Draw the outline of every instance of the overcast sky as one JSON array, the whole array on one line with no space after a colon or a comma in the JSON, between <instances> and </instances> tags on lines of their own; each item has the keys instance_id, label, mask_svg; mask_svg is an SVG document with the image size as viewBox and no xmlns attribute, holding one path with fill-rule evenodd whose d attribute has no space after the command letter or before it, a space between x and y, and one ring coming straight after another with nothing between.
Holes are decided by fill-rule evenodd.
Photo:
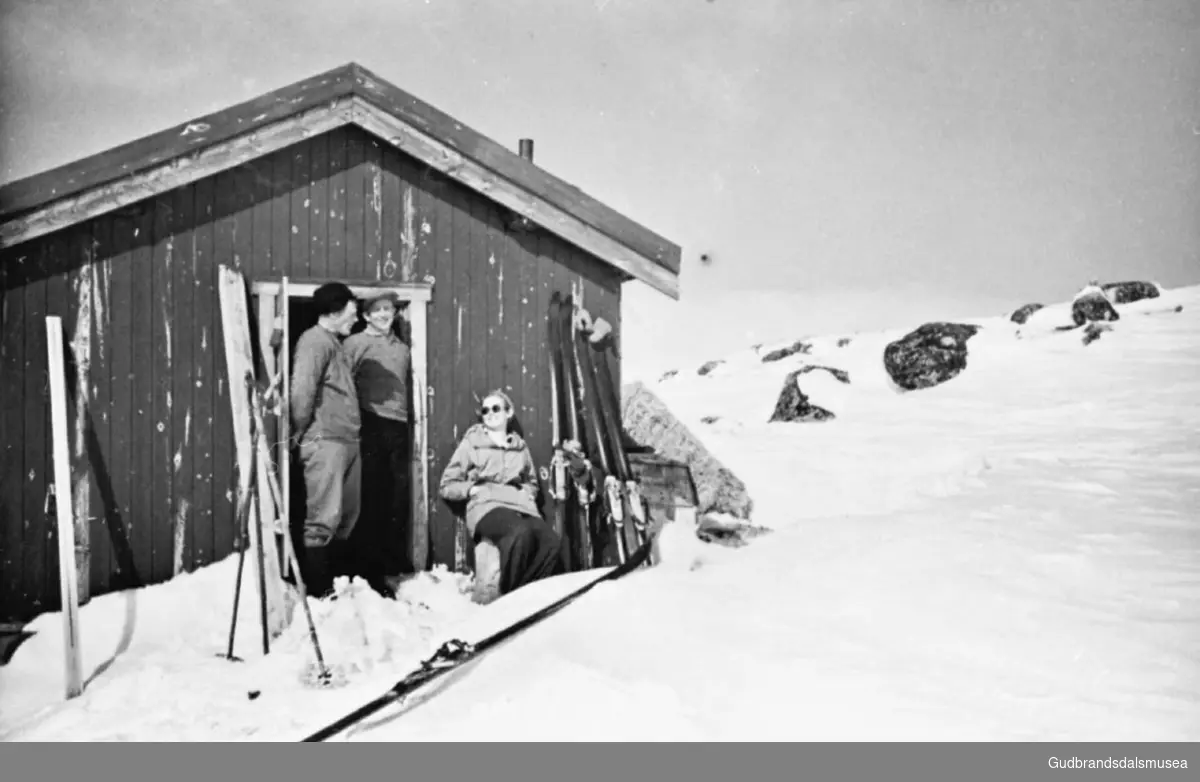
<instances>
[{"instance_id":1,"label":"overcast sky","mask_svg":"<svg viewBox=\"0 0 1200 782\"><path fill-rule=\"evenodd\" d=\"M206 0L3 0L2 178L10 181L141 136L353 60L506 145L532 136L537 163L684 247L683 303L672 306L658 294L629 289L627 329L687 328L691 338L674 342L680 357L730 350L752 339L884 325L900 320L991 312L1034 300L1062 300L1091 277L1155 279L1169 286L1200 282L1200 0L475 0Z\"/></svg>"}]
</instances>

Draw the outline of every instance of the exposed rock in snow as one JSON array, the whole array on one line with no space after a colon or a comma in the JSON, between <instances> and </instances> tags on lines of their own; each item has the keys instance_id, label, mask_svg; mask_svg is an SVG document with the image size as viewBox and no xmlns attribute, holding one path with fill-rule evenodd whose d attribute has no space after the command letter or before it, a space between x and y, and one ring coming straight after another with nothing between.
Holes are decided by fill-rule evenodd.
<instances>
[{"instance_id":1,"label":"exposed rock in snow","mask_svg":"<svg viewBox=\"0 0 1200 782\"><path fill-rule=\"evenodd\" d=\"M1071 307L1072 319L1075 326L1082 326L1087 322L1119 320L1119 315L1103 289L1096 285L1092 284L1081 290L1073 299Z\"/></svg>"},{"instance_id":2,"label":"exposed rock in snow","mask_svg":"<svg viewBox=\"0 0 1200 782\"><path fill-rule=\"evenodd\" d=\"M980 330L980 326L958 323L935 322L925 324L896 341L887 345L884 352L884 365L889 375L898 386L905 390L917 390L936 386L957 376L967 365L967 341Z\"/></svg>"},{"instance_id":3,"label":"exposed rock in snow","mask_svg":"<svg viewBox=\"0 0 1200 782\"><path fill-rule=\"evenodd\" d=\"M702 375L707 375L719 366L726 362L723 360L714 360L706 363L697 370L697 374Z\"/></svg>"},{"instance_id":4,"label":"exposed rock in snow","mask_svg":"<svg viewBox=\"0 0 1200 782\"><path fill-rule=\"evenodd\" d=\"M769 532L767 528L755 525L721 514L709 514L700 518L696 528L696 536L702 541L736 548L747 545L754 538Z\"/></svg>"},{"instance_id":5,"label":"exposed rock in snow","mask_svg":"<svg viewBox=\"0 0 1200 782\"><path fill-rule=\"evenodd\" d=\"M811 352L812 346L810 342L803 340L798 340L789 346L771 351L762 357L762 362L767 363L781 360L796 354L807 354Z\"/></svg>"},{"instance_id":6,"label":"exposed rock in snow","mask_svg":"<svg viewBox=\"0 0 1200 782\"><path fill-rule=\"evenodd\" d=\"M1160 298L1161 290L1156 283L1145 281L1123 281L1125 282L1108 283L1103 286L1103 290L1113 304L1124 304L1152 298Z\"/></svg>"},{"instance_id":7,"label":"exposed rock in snow","mask_svg":"<svg viewBox=\"0 0 1200 782\"><path fill-rule=\"evenodd\" d=\"M692 472L699 497L698 513L725 512L737 518L749 518L753 504L742 481L714 457L697 437L688 430L660 399L641 383L632 383L623 388L622 412L623 426L633 440L652 449L663 457L687 464Z\"/></svg>"},{"instance_id":8,"label":"exposed rock in snow","mask_svg":"<svg viewBox=\"0 0 1200 782\"><path fill-rule=\"evenodd\" d=\"M1082 344L1085 346L1097 340L1105 332L1112 331L1112 326L1107 323L1095 321L1087 322L1082 339Z\"/></svg>"},{"instance_id":9,"label":"exposed rock in snow","mask_svg":"<svg viewBox=\"0 0 1200 782\"><path fill-rule=\"evenodd\" d=\"M842 370L825 366L807 365L788 374L785 380L769 422L812 422L830 420L836 417L834 412L812 403L809 398L801 389L797 381L799 377L815 370L821 370L829 373L841 383L849 384L849 374Z\"/></svg>"},{"instance_id":10,"label":"exposed rock in snow","mask_svg":"<svg viewBox=\"0 0 1200 782\"><path fill-rule=\"evenodd\" d=\"M1010 316L1010 321L1019 325L1026 323L1030 316L1039 310L1043 309L1044 305L1037 303L1029 303L1015 310Z\"/></svg>"}]
</instances>

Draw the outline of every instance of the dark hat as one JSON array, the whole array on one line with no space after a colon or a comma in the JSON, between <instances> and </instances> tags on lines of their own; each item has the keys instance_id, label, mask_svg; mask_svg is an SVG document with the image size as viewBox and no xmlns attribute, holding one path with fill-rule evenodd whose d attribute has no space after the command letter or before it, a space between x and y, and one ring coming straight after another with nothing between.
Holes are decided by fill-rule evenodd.
<instances>
[{"instance_id":1,"label":"dark hat","mask_svg":"<svg viewBox=\"0 0 1200 782\"><path fill-rule=\"evenodd\" d=\"M330 282L322 285L315 290L313 296L313 302L319 316L335 314L343 310L349 302L355 300L355 296L348 286L339 282Z\"/></svg>"}]
</instances>

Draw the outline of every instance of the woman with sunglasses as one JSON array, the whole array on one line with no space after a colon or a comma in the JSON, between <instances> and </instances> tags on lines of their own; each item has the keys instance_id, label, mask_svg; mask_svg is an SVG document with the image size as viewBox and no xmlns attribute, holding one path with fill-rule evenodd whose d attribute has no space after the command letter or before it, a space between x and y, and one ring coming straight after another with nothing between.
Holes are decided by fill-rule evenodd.
<instances>
[{"instance_id":1,"label":"woman with sunglasses","mask_svg":"<svg viewBox=\"0 0 1200 782\"><path fill-rule=\"evenodd\" d=\"M503 391L495 390L485 397L480 412L481 422L471 426L464 435L443 473L440 484L440 497L451 503L466 502L465 521L474 541L490 540L500 553L500 594L506 594L524 585L555 574L562 559L562 539L541 516L536 501L538 486L535 467L528 447L523 438L512 429L513 403Z\"/></svg>"}]
</instances>

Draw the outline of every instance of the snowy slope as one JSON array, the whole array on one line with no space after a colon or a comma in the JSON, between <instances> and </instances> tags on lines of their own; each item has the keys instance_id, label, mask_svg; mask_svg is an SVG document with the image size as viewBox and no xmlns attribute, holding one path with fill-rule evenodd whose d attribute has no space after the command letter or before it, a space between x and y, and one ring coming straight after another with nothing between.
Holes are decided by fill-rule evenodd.
<instances>
[{"instance_id":1,"label":"snowy slope","mask_svg":"<svg viewBox=\"0 0 1200 782\"><path fill-rule=\"evenodd\" d=\"M943 386L900 395L879 363L883 346L910 329L814 340L812 352L763 365L758 350L741 350L704 377L689 368L653 388L746 484L756 504L755 521L776 531L739 550L706 545L670 526L662 566L601 587L565 611L472 665L427 702L396 720L386 711L355 737L362 740L820 740L824 739L1037 740L1200 740L1200 389L1200 286L1119 308L1122 319L1098 341L1083 347L1078 333L1053 330L1069 316L1061 305L1038 312L1023 328L994 317L968 343L968 368ZM298 738L382 691L408 667L449 637L475 638L573 588L583 576L576 574L538 584L482 609L468 603L461 580L421 575L396 604L362 593L316 608L328 659L346 667L350 685L332 692L307 689L299 682L308 661L302 616L270 658L256 654L253 601L246 602L238 650L246 664L215 658L224 646L234 569L232 559L166 585L98 599L82 610L87 671L113 656L124 628L133 625L132 641L76 702L61 704L61 631L58 616L41 617L9 666L0 669L0 737L41 740L125 738L171 740ZM801 388L838 419L820 424L766 424L785 374L806 362L847 370L848 387L817 373L802 377Z\"/></svg>"}]
</instances>

